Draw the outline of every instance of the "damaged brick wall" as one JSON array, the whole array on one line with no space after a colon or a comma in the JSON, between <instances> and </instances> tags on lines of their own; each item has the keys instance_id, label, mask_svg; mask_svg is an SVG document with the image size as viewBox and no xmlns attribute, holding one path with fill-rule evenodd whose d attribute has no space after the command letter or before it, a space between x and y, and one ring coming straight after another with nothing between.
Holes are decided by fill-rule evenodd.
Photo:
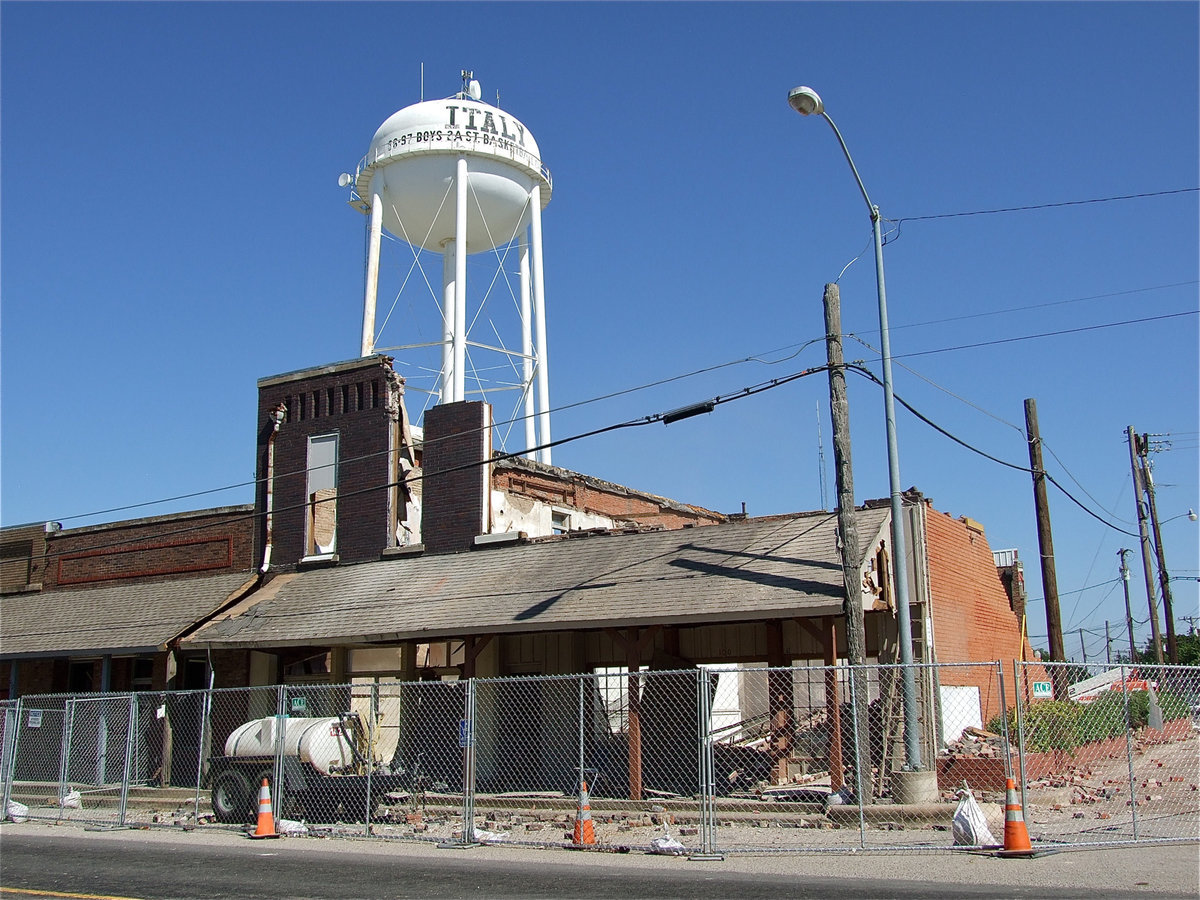
<instances>
[{"instance_id":1,"label":"damaged brick wall","mask_svg":"<svg viewBox=\"0 0 1200 900\"><path fill-rule=\"evenodd\" d=\"M337 499L326 504L336 510L336 555L344 561L375 559L390 545L389 485L391 460L401 381L393 371L391 358L379 355L259 380L256 512L259 516L255 539L255 558L260 560L265 542L266 470L272 411L283 403L287 414L275 437L272 542L272 565L291 566L308 554L306 545L312 513L307 493L309 440L312 436L338 435Z\"/></svg>"},{"instance_id":2,"label":"damaged brick wall","mask_svg":"<svg viewBox=\"0 0 1200 900\"><path fill-rule=\"evenodd\" d=\"M1019 620L1014 614L981 526L974 522L959 520L927 507L926 538L932 613L938 663L1003 661L1006 673L1012 673L1012 659L1032 659L1032 651L1021 636ZM940 673L942 685L978 686L984 725L1000 711L1000 700L993 673L972 667L963 669L945 668Z\"/></svg>"},{"instance_id":3,"label":"damaged brick wall","mask_svg":"<svg viewBox=\"0 0 1200 900\"><path fill-rule=\"evenodd\" d=\"M672 529L693 525L717 524L728 520L727 516L699 507L685 504L573 472L520 459L497 463L493 476L493 488L513 496L530 498L558 506L608 517L615 520Z\"/></svg>"}]
</instances>

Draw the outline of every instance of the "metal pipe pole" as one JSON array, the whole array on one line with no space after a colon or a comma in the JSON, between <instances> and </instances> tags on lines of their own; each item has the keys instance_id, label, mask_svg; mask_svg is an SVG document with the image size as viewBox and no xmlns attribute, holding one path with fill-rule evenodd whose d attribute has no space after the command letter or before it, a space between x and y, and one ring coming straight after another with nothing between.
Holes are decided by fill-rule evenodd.
<instances>
[{"instance_id":1,"label":"metal pipe pole","mask_svg":"<svg viewBox=\"0 0 1200 900\"><path fill-rule=\"evenodd\" d=\"M893 569L896 586L897 618L902 665L905 736L906 768L914 771L922 768L915 676L913 668L912 638L906 545L904 534L902 490L900 476L892 378L892 362L886 300L882 247L881 217L878 206L872 205L871 216L875 245L878 309L881 334L881 359L885 407L891 514L891 533L893 552Z\"/></svg>"},{"instance_id":2,"label":"metal pipe pole","mask_svg":"<svg viewBox=\"0 0 1200 900\"><path fill-rule=\"evenodd\" d=\"M536 360L535 372L537 392L538 430L538 442L547 446L551 441L547 334L541 208L541 194L540 185L534 185L530 195L530 235L532 247L532 285L535 322ZM538 454L538 461L548 465L552 464L550 447L545 446Z\"/></svg>"},{"instance_id":3,"label":"metal pipe pole","mask_svg":"<svg viewBox=\"0 0 1200 900\"><path fill-rule=\"evenodd\" d=\"M370 218L368 222L368 244L362 332L360 357L367 357L374 353L376 310L379 275L383 206L382 196L377 191L372 191Z\"/></svg>"},{"instance_id":4,"label":"metal pipe pole","mask_svg":"<svg viewBox=\"0 0 1200 900\"><path fill-rule=\"evenodd\" d=\"M468 187L468 164L465 156L460 156L457 161L456 174L455 271L455 300L453 314L453 384L451 402L465 401L466 296L467 282L466 268L468 249L467 209Z\"/></svg>"},{"instance_id":5,"label":"metal pipe pole","mask_svg":"<svg viewBox=\"0 0 1200 900\"><path fill-rule=\"evenodd\" d=\"M916 771L922 768L916 683L913 668L912 635L906 545L904 533L902 492L896 431L894 395L892 384L892 359L887 311L880 209L871 200L842 136L834 121L825 111L818 98L815 110L831 126L869 210L874 238L878 308L881 337L881 357L890 494L892 554L896 596L898 637L902 667L904 726L906 769Z\"/></svg>"}]
</instances>

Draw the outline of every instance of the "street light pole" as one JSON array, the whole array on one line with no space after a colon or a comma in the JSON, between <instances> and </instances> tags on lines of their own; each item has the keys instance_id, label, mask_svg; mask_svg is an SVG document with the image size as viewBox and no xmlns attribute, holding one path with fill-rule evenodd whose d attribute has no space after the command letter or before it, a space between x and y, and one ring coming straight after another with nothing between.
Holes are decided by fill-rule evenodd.
<instances>
[{"instance_id":1,"label":"street light pole","mask_svg":"<svg viewBox=\"0 0 1200 900\"><path fill-rule=\"evenodd\" d=\"M874 238L879 319L881 336L881 355L889 474L893 568L896 586L897 617L903 681L904 732L906 769L916 771L922 768L916 684L913 662L911 616L901 487L892 382L892 360L887 312L880 208L872 202L841 134L831 117L826 113L820 96L809 87L801 86L789 91L789 104L802 115L817 114L824 118L833 130L869 210Z\"/></svg>"}]
</instances>

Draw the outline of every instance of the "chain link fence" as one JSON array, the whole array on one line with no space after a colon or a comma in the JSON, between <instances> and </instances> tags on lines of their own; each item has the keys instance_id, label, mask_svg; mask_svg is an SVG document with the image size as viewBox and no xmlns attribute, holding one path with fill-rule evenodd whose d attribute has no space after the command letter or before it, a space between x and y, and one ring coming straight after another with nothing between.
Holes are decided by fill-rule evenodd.
<instances>
[{"instance_id":1,"label":"chain link fence","mask_svg":"<svg viewBox=\"0 0 1200 900\"><path fill-rule=\"evenodd\" d=\"M1016 703L1009 717L1020 739L1020 780L1025 819L1034 845L1079 845L1193 839L1200 835L1200 754L1197 750L1197 722L1200 715L1200 668L1179 666L1040 664L1015 665Z\"/></svg>"},{"instance_id":2,"label":"chain link fence","mask_svg":"<svg viewBox=\"0 0 1200 900\"><path fill-rule=\"evenodd\" d=\"M1196 839L1200 832L1200 753L1195 722L1200 710L1200 667L1100 666L989 663L913 666L909 690L900 665L809 667L710 666L676 671L598 670L591 674L398 683L366 678L342 685L313 684L194 691L30 696L0 704L0 769L7 817L76 821L107 827L147 825L242 828L253 824L265 780L281 831L433 842L449 846L486 843L643 849L690 854L985 848L1003 842L1006 782L1015 781L1034 848ZM956 834L954 817L968 796L976 813L971 831Z\"/></svg>"}]
</instances>

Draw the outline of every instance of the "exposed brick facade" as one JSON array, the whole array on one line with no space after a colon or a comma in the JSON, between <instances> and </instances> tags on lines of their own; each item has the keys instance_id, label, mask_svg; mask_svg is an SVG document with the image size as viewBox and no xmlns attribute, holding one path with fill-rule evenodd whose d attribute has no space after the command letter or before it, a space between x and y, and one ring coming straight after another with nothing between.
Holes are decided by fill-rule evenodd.
<instances>
[{"instance_id":1,"label":"exposed brick facade","mask_svg":"<svg viewBox=\"0 0 1200 900\"><path fill-rule=\"evenodd\" d=\"M498 463L494 468L492 484L495 490L536 499L559 506L607 516L616 520L671 529L694 525L717 524L728 520L727 516L699 507L684 504L651 494L640 492L602 480L524 460L513 459Z\"/></svg>"},{"instance_id":2,"label":"exposed brick facade","mask_svg":"<svg viewBox=\"0 0 1200 900\"><path fill-rule=\"evenodd\" d=\"M1032 650L1021 636L1020 623L998 573L991 550L980 526L969 520L958 520L927 506L925 520L931 602L937 658L939 663L1002 661L1007 678L1011 676L1013 659L1033 659ZM1000 699L993 670L944 668L938 672L942 685L979 686L984 724L1000 712Z\"/></svg>"},{"instance_id":3,"label":"exposed brick facade","mask_svg":"<svg viewBox=\"0 0 1200 900\"><path fill-rule=\"evenodd\" d=\"M422 540L429 553L442 553L469 550L475 537L487 532L490 465L479 465L481 460L490 459L491 414L489 404L475 401L444 404L428 409L424 415Z\"/></svg>"},{"instance_id":4,"label":"exposed brick facade","mask_svg":"<svg viewBox=\"0 0 1200 900\"><path fill-rule=\"evenodd\" d=\"M271 413L282 403L287 415L275 435L272 566L293 566L310 553L307 544L309 438L337 434L336 556L345 561L377 559L381 551L395 543L390 531L394 453L402 382L392 369L391 358L375 356L259 380L257 432L257 487L255 508L260 517L255 540L256 559L261 559L266 536L266 484L268 448L273 428Z\"/></svg>"}]
</instances>

